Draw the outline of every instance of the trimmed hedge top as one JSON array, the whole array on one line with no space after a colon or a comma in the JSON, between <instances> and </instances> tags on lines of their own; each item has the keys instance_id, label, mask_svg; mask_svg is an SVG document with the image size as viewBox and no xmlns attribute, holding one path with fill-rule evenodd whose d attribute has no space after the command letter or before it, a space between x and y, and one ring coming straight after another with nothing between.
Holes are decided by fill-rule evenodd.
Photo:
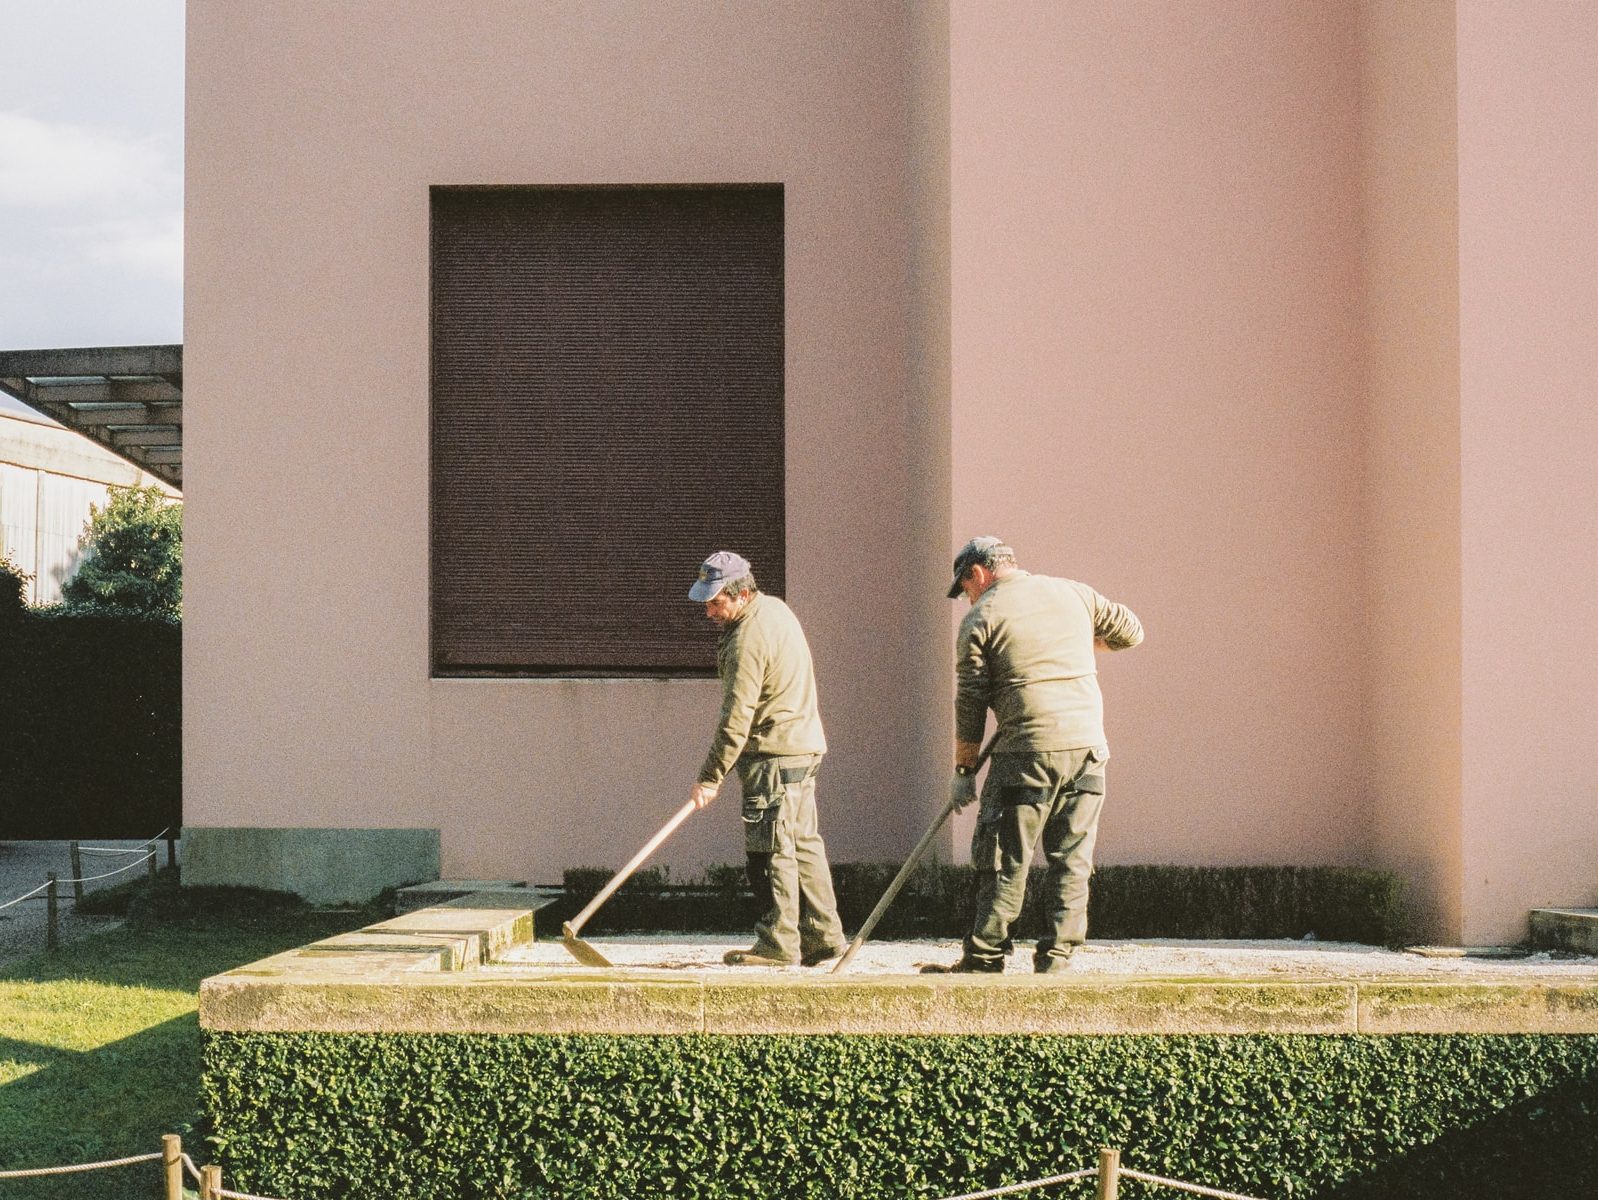
<instances>
[{"instance_id":1,"label":"trimmed hedge top","mask_svg":"<svg viewBox=\"0 0 1598 1200\"><path fill-rule=\"evenodd\" d=\"M1402 886L1392 873L1344 867L1197 867L1101 866L1093 874L1088 933L1095 938L1159 937L1182 938L1315 938L1381 945L1398 945L1403 939ZM749 928L755 917L740 867L720 866L694 881L673 888L665 871L640 871L598 912L587 927L593 931L682 930L722 932ZM933 864L918 868L874 932L877 938L961 937L971 928L975 881L970 867ZM859 928L900 867L893 863L839 863L832 868L841 918L850 931ZM544 925L556 930L609 880L610 871L575 868L564 873L565 902ZM1040 870L1029 881L1027 902L1014 934L1024 940L1043 931Z\"/></svg>"}]
</instances>

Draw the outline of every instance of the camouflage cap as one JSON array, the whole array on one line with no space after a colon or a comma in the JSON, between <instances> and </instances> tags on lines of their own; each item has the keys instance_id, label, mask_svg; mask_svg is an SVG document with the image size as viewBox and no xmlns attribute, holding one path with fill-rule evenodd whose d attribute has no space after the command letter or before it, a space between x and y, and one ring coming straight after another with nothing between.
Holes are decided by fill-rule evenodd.
<instances>
[{"instance_id":1,"label":"camouflage cap","mask_svg":"<svg viewBox=\"0 0 1598 1200\"><path fill-rule=\"evenodd\" d=\"M990 536L972 538L961 549L955 558L953 568L953 580L948 592L948 598L955 599L961 595L963 577L972 566L979 564L991 567L997 558L1014 556L1013 550L999 538Z\"/></svg>"},{"instance_id":2,"label":"camouflage cap","mask_svg":"<svg viewBox=\"0 0 1598 1200\"><path fill-rule=\"evenodd\" d=\"M690 590L689 599L698 602L705 602L717 595L727 583L750 574L751 566L747 560L730 551L718 551L706 559L699 568L697 580Z\"/></svg>"}]
</instances>

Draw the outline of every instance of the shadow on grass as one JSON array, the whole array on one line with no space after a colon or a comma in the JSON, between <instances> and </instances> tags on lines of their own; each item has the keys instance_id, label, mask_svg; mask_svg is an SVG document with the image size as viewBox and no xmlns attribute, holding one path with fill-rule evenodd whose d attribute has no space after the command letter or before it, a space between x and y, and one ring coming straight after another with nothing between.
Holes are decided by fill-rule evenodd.
<instances>
[{"instance_id":1,"label":"shadow on grass","mask_svg":"<svg viewBox=\"0 0 1598 1200\"><path fill-rule=\"evenodd\" d=\"M260 896L186 896L173 887L133 905L128 925L67 944L56 955L37 954L0 968L0 981L23 985L23 1005L29 1003L27 985L38 984L41 1006L54 984L101 984L67 1015L90 1031L102 1023L110 1039L89 1050L75 1051L13 1038L0 1039L0 1057L40 1068L0 1088L0 1169L16 1169L112 1159L159 1150L161 1134L178 1132L195 1161L206 1162L207 1151L194 1131L200 1048L195 998L201 979L298 945L371 922L375 912L323 912ZM158 1195L159 1164L141 1164L102 1172L0 1183L5 1200L65 1200L87 1196L119 1200L147 1200ZM187 1008L182 1014L125 1033L152 1004L164 1012ZM142 989L173 994L165 1005Z\"/></svg>"}]
</instances>

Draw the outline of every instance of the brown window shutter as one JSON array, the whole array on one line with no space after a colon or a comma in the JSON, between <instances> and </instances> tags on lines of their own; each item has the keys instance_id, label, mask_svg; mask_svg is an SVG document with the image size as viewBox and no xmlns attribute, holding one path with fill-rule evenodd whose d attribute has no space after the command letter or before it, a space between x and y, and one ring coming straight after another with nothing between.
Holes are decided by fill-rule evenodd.
<instances>
[{"instance_id":1,"label":"brown window shutter","mask_svg":"<svg viewBox=\"0 0 1598 1200\"><path fill-rule=\"evenodd\" d=\"M611 188L432 189L431 631L434 675L713 673L716 631L686 595L699 561L716 549L733 549L751 560L763 591L784 592L783 197L781 185Z\"/></svg>"}]
</instances>

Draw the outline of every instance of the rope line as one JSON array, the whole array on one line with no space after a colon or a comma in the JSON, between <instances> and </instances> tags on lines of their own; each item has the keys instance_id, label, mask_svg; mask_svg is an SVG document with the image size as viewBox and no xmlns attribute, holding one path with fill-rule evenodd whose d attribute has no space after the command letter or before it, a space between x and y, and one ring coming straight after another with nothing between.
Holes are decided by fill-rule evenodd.
<instances>
[{"instance_id":1,"label":"rope line","mask_svg":"<svg viewBox=\"0 0 1598 1200\"><path fill-rule=\"evenodd\" d=\"M58 1175L118 1167L161 1159L161 1151L99 1162L33 1169L0 1171L0 1179L26 1178Z\"/></svg>"},{"instance_id":2,"label":"rope line","mask_svg":"<svg viewBox=\"0 0 1598 1200\"><path fill-rule=\"evenodd\" d=\"M169 833L170 828L165 828L154 837L134 848L119 848L79 845L79 851L84 853L123 854L138 853L159 841Z\"/></svg>"},{"instance_id":3,"label":"rope line","mask_svg":"<svg viewBox=\"0 0 1598 1200\"><path fill-rule=\"evenodd\" d=\"M232 1200L280 1200L280 1198L259 1196L248 1193L234 1191L224 1187L215 1189L214 1196L232 1198Z\"/></svg>"},{"instance_id":4,"label":"rope line","mask_svg":"<svg viewBox=\"0 0 1598 1200\"><path fill-rule=\"evenodd\" d=\"M118 874L145 866L145 862L141 860L96 876L66 879L58 879L56 884L71 884L92 882L102 880Z\"/></svg>"},{"instance_id":5,"label":"rope line","mask_svg":"<svg viewBox=\"0 0 1598 1200\"><path fill-rule=\"evenodd\" d=\"M49 885L47 881L45 884L40 885L33 890L23 895L19 896L0 905L0 910L7 908L38 895L43 892L48 890Z\"/></svg>"},{"instance_id":6,"label":"rope line","mask_svg":"<svg viewBox=\"0 0 1598 1200\"><path fill-rule=\"evenodd\" d=\"M181 1159L183 1165L193 1179L197 1184L201 1182L201 1173L190 1156L186 1152L182 1152Z\"/></svg>"},{"instance_id":7,"label":"rope line","mask_svg":"<svg viewBox=\"0 0 1598 1200\"><path fill-rule=\"evenodd\" d=\"M1124 1177L1162 1185L1188 1192L1221 1200L1258 1200L1256 1198L1233 1192L1180 1181L1122 1167L1119 1173Z\"/></svg>"},{"instance_id":8,"label":"rope line","mask_svg":"<svg viewBox=\"0 0 1598 1200\"><path fill-rule=\"evenodd\" d=\"M1098 1171L1097 1167L1091 1167L1064 1174L1014 1184L992 1189L943 1198L943 1200L985 1200L1026 1190L1050 1186L1079 1179L1096 1176Z\"/></svg>"}]
</instances>

